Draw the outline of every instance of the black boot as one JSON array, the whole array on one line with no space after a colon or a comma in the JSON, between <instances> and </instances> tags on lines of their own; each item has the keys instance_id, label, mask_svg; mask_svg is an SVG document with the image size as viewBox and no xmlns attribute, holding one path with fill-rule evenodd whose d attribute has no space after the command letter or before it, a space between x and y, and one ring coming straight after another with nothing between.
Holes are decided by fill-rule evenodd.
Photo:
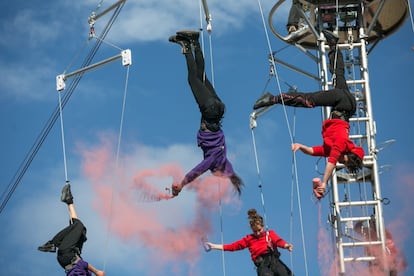
<instances>
[{"instance_id":1,"label":"black boot","mask_svg":"<svg viewBox=\"0 0 414 276\"><path fill-rule=\"evenodd\" d=\"M326 30L322 30L323 35L324 34L327 44L331 47L329 48L333 49L335 48L337 43L338 43L339 39L338 35L335 34L335 33L325 29Z\"/></svg>"},{"instance_id":2,"label":"black boot","mask_svg":"<svg viewBox=\"0 0 414 276\"><path fill-rule=\"evenodd\" d=\"M183 31L179 31L176 33L178 37L183 37L190 41L190 44L195 47L200 47L199 38L200 33L198 31L186 30L181 30Z\"/></svg>"},{"instance_id":3,"label":"black boot","mask_svg":"<svg viewBox=\"0 0 414 276\"><path fill-rule=\"evenodd\" d=\"M49 241L43 245L38 247L38 250L44 252L56 252L56 247L53 243L52 241Z\"/></svg>"},{"instance_id":4,"label":"black boot","mask_svg":"<svg viewBox=\"0 0 414 276\"><path fill-rule=\"evenodd\" d=\"M182 36L176 35L172 35L174 36L169 37L169 41L175 43L179 44L182 48L182 52L183 54L190 53L191 51L191 45L190 41L186 38Z\"/></svg>"},{"instance_id":5,"label":"black boot","mask_svg":"<svg viewBox=\"0 0 414 276\"><path fill-rule=\"evenodd\" d=\"M73 204L73 197L70 188L70 184L68 183L63 187L61 197L61 201L69 205L69 204Z\"/></svg>"},{"instance_id":6,"label":"black boot","mask_svg":"<svg viewBox=\"0 0 414 276\"><path fill-rule=\"evenodd\" d=\"M253 107L254 110L258 109L262 107L270 106L275 104L275 98L271 93L267 92L259 98L255 103Z\"/></svg>"}]
</instances>

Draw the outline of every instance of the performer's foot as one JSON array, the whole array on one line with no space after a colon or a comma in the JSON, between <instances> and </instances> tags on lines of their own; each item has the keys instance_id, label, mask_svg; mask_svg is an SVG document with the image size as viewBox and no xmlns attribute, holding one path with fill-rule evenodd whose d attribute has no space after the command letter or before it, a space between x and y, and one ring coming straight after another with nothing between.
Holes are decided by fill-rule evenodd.
<instances>
[{"instance_id":1,"label":"performer's foot","mask_svg":"<svg viewBox=\"0 0 414 276\"><path fill-rule=\"evenodd\" d=\"M191 46L190 41L186 38L182 36L176 35L174 35L169 37L169 41L175 43L179 44L182 48L182 50L181 48L183 54L190 53L191 51Z\"/></svg>"},{"instance_id":2,"label":"performer's foot","mask_svg":"<svg viewBox=\"0 0 414 276\"><path fill-rule=\"evenodd\" d=\"M63 202L69 205L69 204L73 204L73 197L71 192L70 185L68 182L62 189L61 200Z\"/></svg>"},{"instance_id":3,"label":"performer's foot","mask_svg":"<svg viewBox=\"0 0 414 276\"><path fill-rule=\"evenodd\" d=\"M186 30L176 31L177 36L180 36L185 38L189 40L192 44L196 42L198 42L200 33L198 32L200 31Z\"/></svg>"},{"instance_id":4,"label":"performer's foot","mask_svg":"<svg viewBox=\"0 0 414 276\"><path fill-rule=\"evenodd\" d=\"M182 189L182 185L179 183L174 182L172 185L171 189L172 193L172 194L175 198L176 195L177 197L178 195L181 191Z\"/></svg>"},{"instance_id":5,"label":"performer's foot","mask_svg":"<svg viewBox=\"0 0 414 276\"><path fill-rule=\"evenodd\" d=\"M323 187L320 178L315 178L312 180L313 184L313 192L314 194L317 198L319 200L324 197L326 191L326 187Z\"/></svg>"},{"instance_id":6,"label":"performer's foot","mask_svg":"<svg viewBox=\"0 0 414 276\"><path fill-rule=\"evenodd\" d=\"M38 247L38 250L44 252L56 252L56 246L51 242L53 241L49 241L43 245Z\"/></svg>"},{"instance_id":7,"label":"performer's foot","mask_svg":"<svg viewBox=\"0 0 414 276\"><path fill-rule=\"evenodd\" d=\"M296 27L294 32L289 32L289 34L286 38L287 41L292 42L296 41L303 37L304 35L308 33L309 29L309 26L307 25L303 25L302 27L296 30Z\"/></svg>"},{"instance_id":8,"label":"performer's foot","mask_svg":"<svg viewBox=\"0 0 414 276\"><path fill-rule=\"evenodd\" d=\"M327 43L331 48L335 47L339 40L339 36L333 32L325 29L321 31L324 35Z\"/></svg>"},{"instance_id":9,"label":"performer's foot","mask_svg":"<svg viewBox=\"0 0 414 276\"><path fill-rule=\"evenodd\" d=\"M255 103L253 107L254 110L258 109L262 107L270 106L274 104L273 99L274 96L271 93L267 92L261 96Z\"/></svg>"}]
</instances>

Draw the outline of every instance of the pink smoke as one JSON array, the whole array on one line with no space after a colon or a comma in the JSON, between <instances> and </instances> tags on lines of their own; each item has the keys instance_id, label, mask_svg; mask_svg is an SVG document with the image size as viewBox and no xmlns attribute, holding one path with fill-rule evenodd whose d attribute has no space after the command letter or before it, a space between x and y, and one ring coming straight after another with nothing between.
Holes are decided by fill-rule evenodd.
<instances>
[{"instance_id":1,"label":"pink smoke","mask_svg":"<svg viewBox=\"0 0 414 276\"><path fill-rule=\"evenodd\" d=\"M351 267L347 266L347 274L358 275L370 275L377 276L384 275L383 267L385 261L391 270L398 271L398 275L404 273L408 266L408 261L405 257L401 248L405 244L412 238L412 222L414 218L414 212L412 208L412 200L414 197L414 174L412 171L412 165L401 165L397 167L392 183L380 183L383 185L390 185L391 189L393 193L383 194L383 197L390 198L391 202L390 206L385 206L384 208L392 208L393 214L391 218L385 217L386 232L392 233L392 239L387 239L387 248L391 254L386 255L383 260L382 248L378 246L368 246L364 249L369 251L368 255L378 257L373 265L369 266L365 263L356 264ZM331 260L334 254L330 254L329 249L332 248L332 244L328 237L328 233L322 228L321 217L321 207L318 203L319 226L318 241L318 262L321 268L321 275L337 275L337 260Z\"/></svg>"},{"instance_id":2,"label":"pink smoke","mask_svg":"<svg viewBox=\"0 0 414 276\"><path fill-rule=\"evenodd\" d=\"M154 262L154 268L161 269L169 264L185 264L193 269L203 251L201 239L212 233L211 217L219 206L218 201L228 204L235 202L232 191L232 187L227 179L213 176L200 177L192 183L185 186L178 197L172 198L166 189L165 182L169 188L174 181L180 181L183 176L183 171L178 164L165 164L148 168L137 168L128 176L128 168L116 168L112 148L109 142L104 140L101 145L91 149L82 148L81 152L83 159L82 166L84 173L93 187L95 195L94 206L102 216L110 223L110 232L129 243L135 243L138 248L146 247ZM177 204L184 193L194 193L196 198L187 209L178 208ZM117 164L130 164L135 156L124 156ZM168 214L159 210L159 201L164 199L163 204L168 204ZM186 212L188 218L188 209L194 213L191 217L186 219ZM173 270L179 269L173 266ZM143 158L139 156L135 158Z\"/></svg>"}]
</instances>

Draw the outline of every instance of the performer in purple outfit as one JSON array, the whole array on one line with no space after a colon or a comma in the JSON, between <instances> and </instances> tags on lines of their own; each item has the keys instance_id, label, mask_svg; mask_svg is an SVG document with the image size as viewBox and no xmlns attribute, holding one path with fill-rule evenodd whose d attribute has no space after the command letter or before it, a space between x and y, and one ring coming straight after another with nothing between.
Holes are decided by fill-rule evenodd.
<instances>
[{"instance_id":1,"label":"performer in purple outfit","mask_svg":"<svg viewBox=\"0 0 414 276\"><path fill-rule=\"evenodd\" d=\"M199 164L186 174L183 180L179 183L172 184L172 192L173 196L177 196L185 185L191 182L208 170L216 175L228 177L239 195L243 184L241 179L234 171L232 165L226 156L226 150L225 137L221 127L221 123L225 110L225 106L216 93L214 88L206 76L204 70L204 60L199 41L199 32L193 31L179 31L177 34L170 37L169 41L181 45L183 53L186 59L188 74L188 81L195 99L199 107L201 115L201 119L200 128L197 135L198 146L203 150L204 159ZM194 56L192 50L194 48Z\"/></svg>"},{"instance_id":2,"label":"performer in purple outfit","mask_svg":"<svg viewBox=\"0 0 414 276\"><path fill-rule=\"evenodd\" d=\"M59 263L65 271L67 276L91 276L93 274L97 276L105 276L105 272L97 269L94 266L82 259L81 254L83 243L87 240L86 233L86 228L78 217L73 202L73 197L70 189L70 185L68 182L62 189L61 201L67 203L70 217L70 225L66 227L59 232L50 240L43 245L38 247L38 250L45 252L56 252L56 248L58 248L57 253L57 259Z\"/></svg>"}]
</instances>

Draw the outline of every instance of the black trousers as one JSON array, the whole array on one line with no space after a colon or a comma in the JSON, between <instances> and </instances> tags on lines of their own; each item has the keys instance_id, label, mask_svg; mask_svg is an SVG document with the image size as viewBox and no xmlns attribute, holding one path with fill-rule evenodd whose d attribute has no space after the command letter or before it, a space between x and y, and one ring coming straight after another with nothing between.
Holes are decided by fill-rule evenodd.
<instances>
[{"instance_id":1,"label":"black trousers","mask_svg":"<svg viewBox=\"0 0 414 276\"><path fill-rule=\"evenodd\" d=\"M200 47L195 47L194 54L190 52L185 54L188 72L188 81L193 94L202 114L208 107L209 103L221 102L221 101L211 83L206 76L204 71L205 65L203 54Z\"/></svg>"},{"instance_id":2,"label":"black trousers","mask_svg":"<svg viewBox=\"0 0 414 276\"><path fill-rule=\"evenodd\" d=\"M201 115L201 129L216 132L221 128L221 120L224 114L225 109L225 105L218 96L213 86L206 76L204 71L205 65L203 54L198 44L194 50L194 56L192 52L186 53L185 54L188 72L188 81L194 97L199 107Z\"/></svg>"},{"instance_id":3,"label":"black trousers","mask_svg":"<svg viewBox=\"0 0 414 276\"><path fill-rule=\"evenodd\" d=\"M83 246L83 243L87 240L86 235L86 229L82 222L78 219L72 219L72 223L68 226L63 229L59 232L53 237L52 241L58 248L58 254L57 259L59 263L63 268L70 263L77 253L80 254Z\"/></svg>"},{"instance_id":4,"label":"black trousers","mask_svg":"<svg viewBox=\"0 0 414 276\"><path fill-rule=\"evenodd\" d=\"M356 112L356 102L355 98L349 90L346 81L344 74L344 60L341 51L332 51L329 53L330 67L331 73L335 74L334 83L334 88L329 90L324 90L306 93L304 92L292 92L284 93L275 96L275 102L281 104L283 99L283 103L288 106L311 108L319 106L330 106L334 111L345 112L350 117Z\"/></svg>"},{"instance_id":5,"label":"black trousers","mask_svg":"<svg viewBox=\"0 0 414 276\"><path fill-rule=\"evenodd\" d=\"M287 265L282 262L275 254L268 254L260 256L256 259L255 263L257 267L257 275L260 276L289 276L293 275L291 271L287 266Z\"/></svg>"}]
</instances>

